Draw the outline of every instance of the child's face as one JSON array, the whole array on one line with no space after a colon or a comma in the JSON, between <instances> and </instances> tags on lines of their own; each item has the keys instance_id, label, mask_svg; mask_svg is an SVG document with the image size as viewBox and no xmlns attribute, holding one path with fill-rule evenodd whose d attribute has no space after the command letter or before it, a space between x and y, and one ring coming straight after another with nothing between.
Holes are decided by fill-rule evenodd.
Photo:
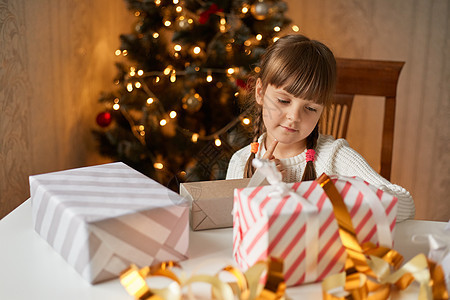
<instances>
[{"instance_id":1,"label":"child's face","mask_svg":"<svg viewBox=\"0 0 450 300\"><path fill-rule=\"evenodd\" d=\"M284 90L282 87L278 88L269 84L264 95L262 93L261 82L258 80L256 88L256 99L258 104L262 105L263 111L263 121L269 136L276 139L281 143L286 144L296 144L300 147L306 147L306 138L314 129L320 117L323 110L323 105L317 104L311 101L295 97Z\"/></svg>"}]
</instances>

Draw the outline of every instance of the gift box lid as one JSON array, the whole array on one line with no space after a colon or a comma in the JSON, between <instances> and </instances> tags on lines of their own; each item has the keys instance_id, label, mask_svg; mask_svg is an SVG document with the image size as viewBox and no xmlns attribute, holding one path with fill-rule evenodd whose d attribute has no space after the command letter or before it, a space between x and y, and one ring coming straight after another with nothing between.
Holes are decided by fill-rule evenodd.
<instances>
[{"instance_id":1,"label":"gift box lid","mask_svg":"<svg viewBox=\"0 0 450 300\"><path fill-rule=\"evenodd\" d=\"M86 222L95 222L140 211L178 205L185 206L189 203L175 192L121 162L79 168L43 174L30 176L31 199L42 199L42 197L33 197L39 194L50 201L57 201L62 204L61 209L70 209L72 214Z\"/></svg>"}]
</instances>

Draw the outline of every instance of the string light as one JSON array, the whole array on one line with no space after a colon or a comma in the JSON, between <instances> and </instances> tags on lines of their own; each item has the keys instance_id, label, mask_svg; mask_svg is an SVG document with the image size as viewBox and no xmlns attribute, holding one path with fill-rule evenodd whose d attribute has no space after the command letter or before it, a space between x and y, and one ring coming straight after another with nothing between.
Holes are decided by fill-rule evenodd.
<instances>
[{"instance_id":1,"label":"string light","mask_svg":"<svg viewBox=\"0 0 450 300\"><path fill-rule=\"evenodd\" d=\"M150 97L147 99L147 104L149 104L149 105L153 103L154 101L154 99Z\"/></svg>"},{"instance_id":2,"label":"string light","mask_svg":"<svg viewBox=\"0 0 450 300\"><path fill-rule=\"evenodd\" d=\"M145 131L140 131L140 135L143 136L145 136Z\"/></svg>"},{"instance_id":3,"label":"string light","mask_svg":"<svg viewBox=\"0 0 450 300\"><path fill-rule=\"evenodd\" d=\"M249 125L251 122L252 121L248 118L243 118L242 123L245 125Z\"/></svg>"},{"instance_id":4,"label":"string light","mask_svg":"<svg viewBox=\"0 0 450 300\"><path fill-rule=\"evenodd\" d=\"M206 78L207 83L208 82L212 82L213 78L211 74L208 74Z\"/></svg>"},{"instance_id":5,"label":"string light","mask_svg":"<svg viewBox=\"0 0 450 300\"><path fill-rule=\"evenodd\" d=\"M198 141L199 135L198 133L194 133L191 138L191 140L195 143Z\"/></svg>"},{"instance_id":6,"label":"string light","mask_svg":"<svg viewBox=\"0 0 450 300\"><path fill-rule=\"evenodd\" d=\"M254 71L257 73L261 72L260 71L260 66L259 68L258 66L254 68Z\"/></svg>"},{"instance_id":7,"label":"string light","mask_svg":"<svg viewBox=\"0 0 450 300\"><path fill-rule=\"evenodd\" d=\"M160 170L164 168L164 165L162 163L156 162L155 164L154 162L154 167L155 169L159 169Z\"/></svg>"},{"instance_id":8,"label":"string light","mask_svg":"<svg viewBox=\"0 0 450 300\"><path fill-rule=\"evenodd\" d=\"M239 95L239 92L237 92L233 95L236 97L240 96Z\"/></svg>"},{"instance_id":9,"label":"string light","mask_svg":"<svg viewBox=\"0 0 450 300\"><path fill-rule=\"evenodd\" d=\"M115 55L118 56L120 56L122 53L123 52L119 49L115 51Z\"/></svg>"},{"instance_id":10,"label":"string light","mask_svg":"<svg viewBox=\"0 0 450 300\"><path fill-rule=\"evenodd\" d=\"M189 18L188 21L189 24L192 24L194 22L193 19Z\"/></svg>"},{"instance_id":11,"label":"string light","mask_svg":"<svg viewBox=\"0 0 450 300\"><path fill-rule=\"evenodd\" d=\"M140 88L141 87L141 83L139 82L135 82L135 86L136 88Z\"/></svg>"},{"instance_id":12,"label":"string light","mask_svg":"<svg viewBox=\"0 0 450 300\"><path fill-rule=\"evenodd\" d=\"M198 46L197 46L193 48L193 53L197 55L201 52L201 48Z\"/></svg>"},{"instance_id":13,"label":"string light","mask_svg":"<svg viewBox=\"0 0 450 300\"><path fill-rule=\"evenodd\" d=\"M119 98L115 98L114 101L114 103L119 103L120 99Z\"/></svg>"},{"instance_id":14,"label":"string light","mask_svg":"<svg viewBox=\"0 0 450 300\"><path fill-rule=\"evenodd\" d=\"M231 75L235 72L234 68L228 68L227 71L228 74Z\"/></svg>"},{"instance_id":15,"label":"string light","mask_svg":"<svg viewBox=\"0 0 450 300\"><path fill-rule=\"evenodd\" d=\"M165 119L161 119L160 122L160 126L165 126L167 124L167 120Z\"/></svg>"},{"instance_id":16,"label":"string light","mask_svg":"<svg viewBox=\"0 0 450 300\"><path fill-rule=\"evenodd\" d=\"M114 103L116 104L113 104L112 108L115 110L119 110L120 109L120 105L118 103Z\"/></svg>"},{"instance_id":17,"label":"string light","mask_svg":"<svg viewBox=\"0 0 450 300\"><path fill-rule=\"evenodd\" d=\"M143 131L145 129L144 125L139 125L138 127L140 131Z\"/></svg>"},{"instance_id":18,"label":"string light","mask_svg":"<svg viewBox=\"0 0 450 300\"><path fill-rule=\"evenodd\" d=\"M140 12L138 11L136 11L134 15L137 17L140 16Z\"/></svg>"},{"instance_id":19,"label":"string light","mask_svg":"<svg viewBox=\"0 0 450 300\"><path fill-rule=\"evenodd\" d=\"M174 46L174 50L177 51L181 51L182 49L181 45L177 44Z\"/></svg>"},{"instance_id":20,"label":"string light","mask_svg":"<svg viewBox=\"0 0 450 300\"><path fill-rule=\"evenodd\" d=\"M138 73L137 71L138 76L142 76L144 73L144 71L142 70L138 70Z\"/></svg>"},{"instance_id":21,"label":"string light","mask_svg":"<svg viewBox=\"0 0 450 300\"><path fill-rule=\"evenodd\" d=\"M129 72L130 76L134 77L132 76L135 76L136 72L135 73L135 68L134 67L130 67L130 74Z\"/></svg>"},{"instance_id":22,"label":"string light","mask_svg":"<svg viewBox=\"0 0 450 300\"><path fill-rule=\"evenodd\" d=\"M128 55L128 51L127 50L123 50L122 53L123 56L127 56Z\"/></svg>"},{"instance_id":23,"label":"string light","mask_svg":"<svg viewBox=\"0 0 450 300\"><path fill-rule=\"evenodd\" d=\"M275 42L280 38L278 37L274 37L273 40L273 42Z\"/></svg>"},{"instance_id":24,"label":"string light","mask_svg":"<svg viewBox=\"0 0 450 300\"><path fill-rule=\"evenodd\" d=\"M173 70L171 76L170 75L170 80L173 84L176 80L176 74L175 70Z\"/></svg>"},{"instance_id":25,"label":"string light","mask_svg":"<svg viewBox=\"0 0 450 300\"><path fill-rule=\"evenodd\" d=\"M173 0L173 4L178 4L179 2L179 0Z\"/></svg>"},{"instance_id":26,"label":"string light","mask_svg":"<svg viewBox=\"0 0 450 300\"><path fill-rule=\"evenodd\" d=\"M244 43L244 45L248 47L252 45L250 44L252 44L250 40L246 40Z\"/></svg>"},{"instance_id":27,"label":"string light","mask_svg":"<svg viewBox=\"0 0 450 300\"><path fill-rule=\"evenodd\" d=\"M167 28L168 27L171 25L171 21L167 20L164 22L164 24Z\"/></svg>"},{"instance_id":28,"label":"string light","mask_svg":"<svg viewBox=\"0 0 450 300\"><path fill-rule=\"evenodd\" d=\"M156 33L153 33L152 37L153 35L153 38L157 39L159 37L159 33L155 32Z\"/></svg>"},{"instance_id":29,"label":"string light","mask_svg":"<svg viewBox=\"0 0 450 300\"><path fill-rule=\"evenodd\" d=\"M155 0L155 3L158 7L161 3L161 0Z\"/></svg>"},{"instance_id":30,"label":"string light","mask_svg":"<svg viewBox=\"0 0 450 300\"><path fill-rule=\"evenodd\" d=\"M247 6L244 6L241 11L242 11L243 14L246 14L249 10Z\"/></svg>"},{"instance_id":31,"label":"string light","mask_svg":"<svg viewBox=\"0 0 450 300\"><path fill-rule=\"evenodd\" d=\"M276 32L278 32L282 29L278 26L276 26L272 29Z\"/></svg>"},{"instance_id":32,"label":"string light","mask_svg":"<svg viewBox=\"0 0 450 300\"><path fill-rule=\"evenodd\" d=\"M127 90L128 92L132 92L133 91L133 87L132 83L128 83L127 86Z\"/></svg>"},{"instance_id":33,"label":"string light","mask_svg":"<svg viewBox=\"0 0 450 300\"><path fill-rule=\"evenodd\" d=\"M260 41L262 40L262 34L257 34L256 37L257 40Z\"/></svg>"},{"instance_id":34,"label":"string light","mask_svg":"<svg viewBox=\"0 0 450 300\"><path fill-rule=\"evenodd\" d=\"M220 147L222 143L220 139L218 138L216 138L215 141L215 145L218 147Z\"/></svg>"},{"instance_id":35,"label":"string light","mask_svg":"<svg viewBox=\"0 0 450 300\"><path fill-rule=\"evenodd\" d=\"M166 67L164 71L163 70L164 75L169 75L171 71L172 67L170 64L168 67Z\"/></svg>"},{"instance_id":36,"label":"string light","mask_svg":"<svg viewBox=\"0 0 450 300\"><path fill-rule=\"evenodd\" d=\"M293 25L292 28L292 29L294 32L298 32L299 31L299 27L297 25Z\"/></svg>"},{"instance_id":37,"label":"string light","mask_svg":"<svg viewBox=\"0 0 450 300\"><path fill-rule=\"evenodd\" d=\"M176 111L172 111L169 113L169 117L173 119L177 116L177 115Z\"/></svg>"},{"instance_id":38,"label":"string light","mask_svg":"<svg viewBox=\"0 0 450 300\"><path fill-rule=\"evenodd\" d=\"M176 12L180 13L181 11L182 13L182 7L181 6L177 6L176 8Z\"/></svg>"}]
</instances>

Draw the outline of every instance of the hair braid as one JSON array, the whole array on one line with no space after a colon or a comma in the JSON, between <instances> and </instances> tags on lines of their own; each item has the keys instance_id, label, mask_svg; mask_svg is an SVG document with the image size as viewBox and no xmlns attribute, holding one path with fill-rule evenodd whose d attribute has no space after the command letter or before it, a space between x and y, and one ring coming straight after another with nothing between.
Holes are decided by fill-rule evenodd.
<instances>
[{"instance_id":1,"label":"hair braid","mask_svg":"<svg viewBox=\"0 0 450 300\"><path fill-rule=\"evenodd\" d=\"M258 142L258 138L262 133L262 128L263 124L262 119L262 109L259 107L256 108L257 112L255 114L253 132L253 138L252 142ZM252 164L253 159L255 158L256 154L252 152L250 155L249 159L248 159L244 169L244 178L248 178L252 177L253 173L254 173L255 169Z\"/></svg>"},{"instance_id":2,"label":"hair braid","mask_svg":"<svg viewBox=\"0 0 450 300\"><path fill-rule=\"evenodd\" d=\"M302 177L302 181L314 180L318 177L317 176L315 168L314 163L313 161L307 161L303 176ZM312 149L313 151L316 147L319 134L318 124L316 124L315 128L307 138L306 145L307 150Z\"/></svg>"}]
</instances>

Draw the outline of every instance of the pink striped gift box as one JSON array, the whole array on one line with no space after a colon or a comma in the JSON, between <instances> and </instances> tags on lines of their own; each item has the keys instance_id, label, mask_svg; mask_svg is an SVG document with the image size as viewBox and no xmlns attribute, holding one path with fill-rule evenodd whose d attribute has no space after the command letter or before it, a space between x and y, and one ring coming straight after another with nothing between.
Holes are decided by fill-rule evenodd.
<instances>
[{"instance_id":1,"label":"pink striped gift box","mask_svg":"<svg viewBox=\"0 0 450 300\"><path fill-rule=\"evenodd\" d=\"M115 278L132 263L142 266L168 260L186 260L189 238L189 208L186 202L181 196L122 163L112 163L32 176L30 176L30 182L33 224L36 232L43 238L84 278L92 284Z\"/></svg>"},{"instance_id":2,"label":"pink striped gift box","mask_svg":"<svg viewBox=\"0 0 450 300\"><path fill-rule=\"evenodd\" d=\"M247 188L235 190L233 216L233 254L236 261L243 270L247 269L258 261L265 259L270 256L284 259L284 276L288 286L294 286L309 282L322 281L326 276L343 271L346 257L346 252L340 240L337 223L335 219L331 202L320 185L315 180L306 182L285 184L290 193L280 194L279 187L272 185ZM382 245L392 247L391 233L394 229L396 220L397 198L372 186L359 178L341 177L332 177L333 182L343 198L350 214L360 243L371 241L376 244L382 239Z\"/></svg>"}]
</instances>

